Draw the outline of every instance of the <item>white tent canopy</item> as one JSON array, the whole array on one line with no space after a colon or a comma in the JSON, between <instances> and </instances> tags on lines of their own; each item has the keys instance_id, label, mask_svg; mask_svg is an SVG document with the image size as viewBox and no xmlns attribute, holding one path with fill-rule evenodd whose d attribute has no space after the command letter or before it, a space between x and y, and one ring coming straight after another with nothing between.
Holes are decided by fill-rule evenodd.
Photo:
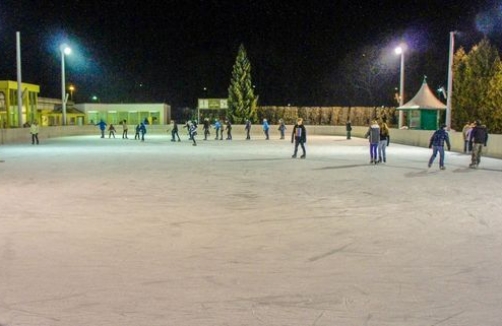
<instances>
[{"instance_id":1,"label":"white tent canopy","mask_svg":"<svg viewBox=\"0 0 502 326\"><path fill-rule=\"evenodd\" d=\"M446 110L446 105L436 98L435 96L428 86L425 77L424 81L420 89L412 99L408 102L397 108L397 110L411 110L415 109L430 110Z\"/></svg>"}]
</instances>

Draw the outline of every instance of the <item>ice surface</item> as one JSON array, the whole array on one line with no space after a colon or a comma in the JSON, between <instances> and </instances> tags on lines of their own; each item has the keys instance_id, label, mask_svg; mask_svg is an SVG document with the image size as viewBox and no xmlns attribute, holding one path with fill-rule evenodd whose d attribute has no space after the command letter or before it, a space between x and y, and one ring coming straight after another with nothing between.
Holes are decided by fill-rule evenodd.
<instances>
[{"instance_id":1,"label":"ice surface","mask_svg":"<svg viewBox=\"0 0 502 326\"><path fill-rule=\"evenodd\" d=\"M387 164L369 165L368 140L326 136L309 137L307 160L291 159L293 145L286 140L256 138L250 141L235 136L233 141L199 140L196 147L186 140L172 143L167 137L147 135L146 142L89 136L42 140L39 146L26 144L0 146L0 220L0 325L71 325L158 326L163 325L316 325L415 325L502 325L502 245L501 200L502 161L483 157L479 170L468 169L469 155L447 152L446 171L439 171L437 159L432 169L426 169L431 150L393 144L387 149Z\"/></svg>"}]
</instances>

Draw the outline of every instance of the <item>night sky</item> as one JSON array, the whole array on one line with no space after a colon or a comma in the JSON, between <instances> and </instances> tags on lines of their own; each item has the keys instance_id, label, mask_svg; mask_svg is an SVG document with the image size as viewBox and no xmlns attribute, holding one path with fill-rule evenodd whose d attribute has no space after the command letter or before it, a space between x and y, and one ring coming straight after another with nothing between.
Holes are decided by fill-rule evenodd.
<instances>
[{"instance_id":1,"label":"night sky","mask_svg":"<svg viewBox=\"0 0 502 326\"><path fill-rule=\"evenodd\" d=\"M417 65L407 70L407 86L412 88L421 83L422 74L430 74L429 83L435 86L446 81L449 32L455 30L463 31L466 37L456 41L467 48L486 35L495 44L500 37L500 4L494 1L303 1L250 0L246 1L92 1L47 1L1 0L0 7L0 79L16 80L16 31L21 31L23 81L41 85L40 96L60 98L61 64L59 45L66 41L72 48L74 53L66 58L66 81L76 87L74 98L77 102L89 102L94 94L103 102L167 102L174 107L195 106L197 97L226 97L232 69L239 45L243 43L251 60L253 80L262 105L337 105L337 72L340 61L349 53L356 51L366 44L376 44L384 39L383 49L404 40L411 45L406 60L418 62L421 56L439 58L435 67ZM393 54L394 65L399 66L399 58ZM400 79L397 71L396 87Z\"/></svg>"}]
</instances>

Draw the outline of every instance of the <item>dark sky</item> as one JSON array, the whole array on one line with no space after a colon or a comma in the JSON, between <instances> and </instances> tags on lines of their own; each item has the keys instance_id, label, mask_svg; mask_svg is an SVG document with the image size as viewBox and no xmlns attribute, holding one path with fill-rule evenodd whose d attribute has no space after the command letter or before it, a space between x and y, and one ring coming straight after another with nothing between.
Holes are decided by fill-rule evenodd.
<instances>
[{"instance_id":1,"label":"dark sky","mask_svg":"<svg viewBox=\"0 0 502 326\"><path fill-rule=\"evenodd\" d=\"M226 97L232 69L239 44L244 43L251 61L253 80L262 105L336 105L337 98L329 91L336 82L337 65L349 51L354 51L366 44L376 44L382 39L407 40L417 48L409 51L409 56L419 56L428 51L436 51L436 55L447 60L449 31L460 30L475 37L465 43L481 40L480 28L490 37L501 37L494 31L500 19L498 15L499 7L495 1L394 1L275 1L271 0L239 1L129 1L99 0L73 1L1 0L0 6L0 79L16 79L15 32L21 31L23 81L41 85L41 97L60 97L61 66L59 46L65 40L73 49L73 54L66 58L66 80L76 86L75 98L76 102L87 102L94 94L104 102L154 102L165 101L175 107L194 106L198 97ZM410 76L424 74L409 70ZM443 69L446 78L446 65Z\"/></svg>"}]
</instances>

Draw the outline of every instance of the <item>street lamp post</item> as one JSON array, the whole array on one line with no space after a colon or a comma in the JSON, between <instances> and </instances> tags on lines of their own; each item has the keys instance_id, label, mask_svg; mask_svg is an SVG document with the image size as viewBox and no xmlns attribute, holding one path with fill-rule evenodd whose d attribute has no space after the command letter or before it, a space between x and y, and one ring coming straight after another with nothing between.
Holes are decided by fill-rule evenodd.
<instances>
[{"instance_id":1,"label":"street lamp post","mask_svg":"<svg viewBox=\"0 0 502 326\"><path fill-rule=\"evenodd\" d=\"M447 130L451 130L451 113L452 109L451 100L453 85L452 86L453 80L453 71L452 73L453 65L454 40L454 38L455 32L450 32L449 58L448 69L448 79L447 92L446 117L445 122Z\"/></svg>"},{"instance_id":2,"label":"street lamp post","mask_svg":"<svg viewBox=\"0 0 502 326\"><path fill-rule=\"evenodd\" d=\"M396 54L400 55L400 85L399 106L403 106L404 102L404 47L402 46L398 46L395 50ZM398 128L402 128L403 124L404 116L403 110L399 110L399 113Z\"/></svg>"},{"instance_id":3,"label":"street lamp post","mask_svg":"<svg viewBox=\"0 0 502 326\"><path fill-rule=\"evenodd\" d=\"M71 48L65 44L60 45L61 57L61 70L62 68L61 77L62 101L62 124L65 125L67 124L66 117L66 105L67 97L65 85L65 55L69 55L71 52Z\"/></svg>"}]
</instances>

